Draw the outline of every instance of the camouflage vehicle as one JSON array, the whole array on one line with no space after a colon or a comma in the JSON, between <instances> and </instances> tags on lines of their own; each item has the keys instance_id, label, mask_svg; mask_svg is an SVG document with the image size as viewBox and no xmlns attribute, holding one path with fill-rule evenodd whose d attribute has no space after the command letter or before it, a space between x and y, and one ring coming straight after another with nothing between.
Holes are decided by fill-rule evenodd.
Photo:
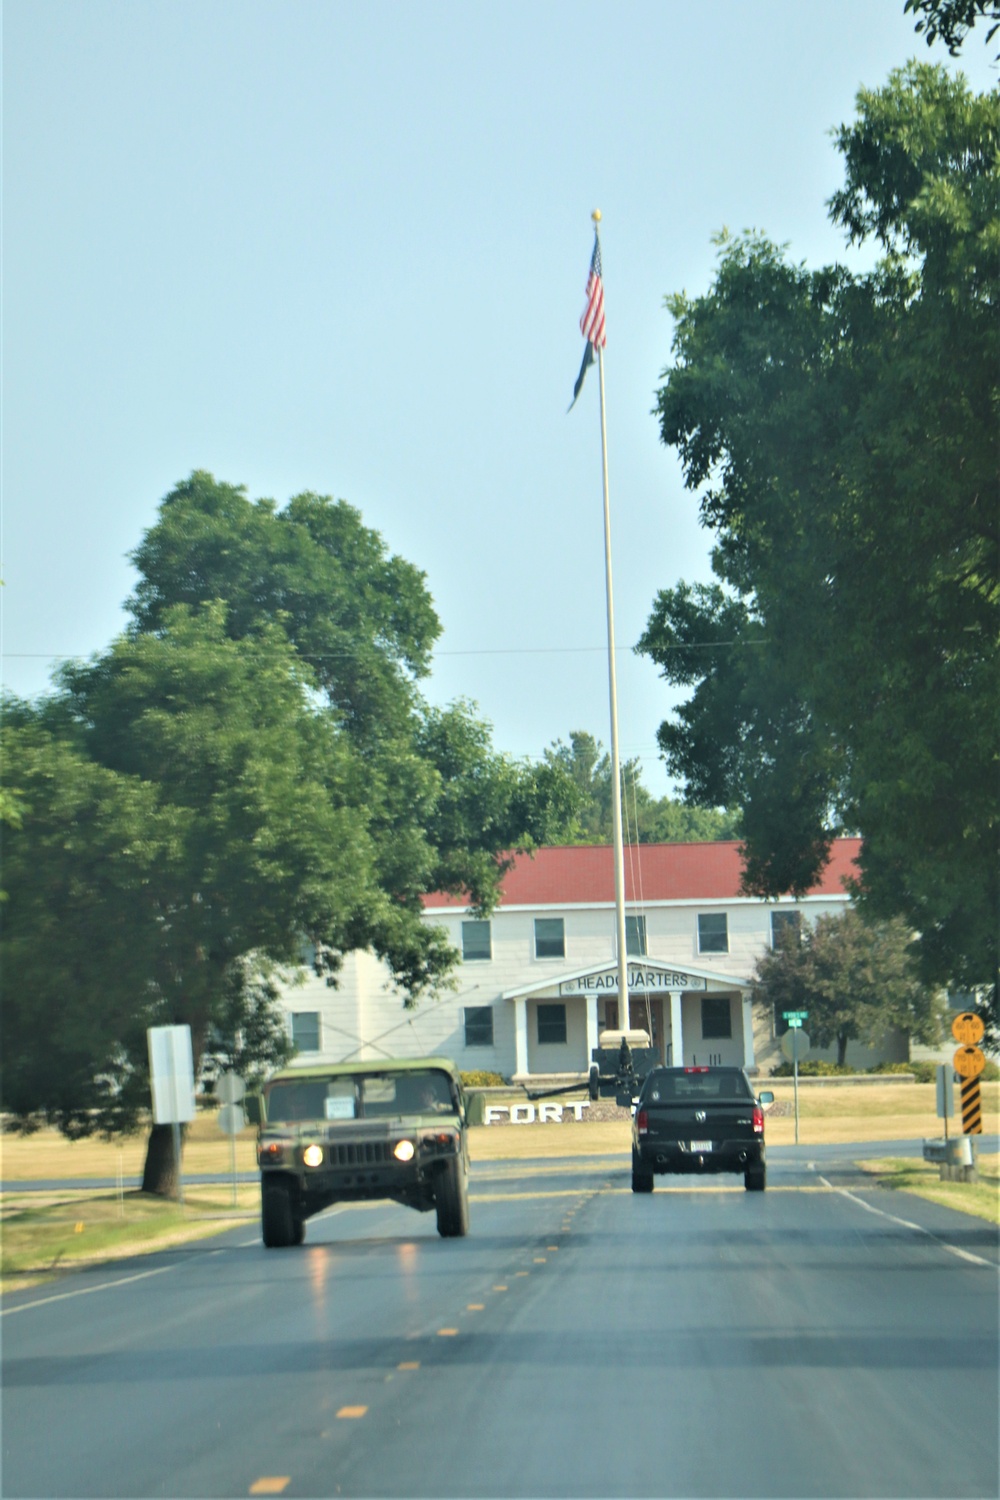
<instances>
[{"instance_id":1,"label":"camouflage vehicle","mask_svg":"<svg viewBox=\"0 0 1000 1500\"><path fill-rule=\"evenodd\" d=\"M457 1069L447 1058L431 1057L283 1069L267 1081L260 1094L248 1100L250 1117L259 1125L258 1158L261 1171L262 1236L266 1247L297 1245L303 1241L305 1220L337 1202L389 1199L422 1212L436 1210L438 1232L445 1237L466 1236L469 1222L468 1185L467 1101Z\"/></svg>"}]
</instances>

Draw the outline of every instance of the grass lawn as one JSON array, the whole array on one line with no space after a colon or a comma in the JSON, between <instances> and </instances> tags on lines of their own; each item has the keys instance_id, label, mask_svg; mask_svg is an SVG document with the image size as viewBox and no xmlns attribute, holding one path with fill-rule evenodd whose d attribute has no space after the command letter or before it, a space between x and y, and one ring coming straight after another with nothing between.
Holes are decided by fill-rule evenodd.
<instances>
[{"instance_id":1,"label":"grass lawn","mask_svg":"<svg viewBox=\"0 0 1000 1500\"><path fill-rule=\"evenodd\" d=\"M71 1142L49 1129L30 1136L0 1135L0 1173L9 1190L2 1197L0 1278L5 1291L77 1266L198 1239L256 1215L260 1204L257 1184L240 1185L235 1209L230 1184L200 1185L188 1180L183 1207L132 1191L59 1191L45 1194L17 1192L17 1182L131 1178L141 1174L145 1152L145 1134L118 1143L95 1139ZM879 1084L800 1088L800 1141L801 1145L940 1137L943 1123L936 1117L934 1085ZM472 1127L469 1148L474 1162L623 1154L629 1150L630 1130L626 1120L587 1123L568 1120L564 1123ZM981 1184L939 1183L936 1167L917 1161L875 1162L865 1167L887 1187L916 1191L948 1206L996 1220L997 1158L981 1158ZM230 1172L231 1144L210 1112L203 1112L188 1128L184 1151L184 1177ZM1000 1083L983 1084L984 1131L995 1134L1000 1126ZM242 1173L255 1172L255 1131L249 1128L236 1138L236 1167ZM766 1139L776 1145L794 1142L794 1118L784 1115L768 1119ZM792 1104L791 1080L775 1080L771 1086L779 1103Z\"/></svg>"},{"instance_id":2,"label":"grass lawn","mask_svg":"<svg viewBox=\"0 0 1000 1500\"><path fill-rule=\"evenodd\" d=\"M940 1180L938 1167L922 1160L891 1158L859 1162L864 1171L875 1177L881 1187L911 1192L928 1200L985 1219L994 1224L1000 1223L1000 1155L979 1155L977 1163L979 1183L963 1183Z\"/></svg>"}]
</instances>

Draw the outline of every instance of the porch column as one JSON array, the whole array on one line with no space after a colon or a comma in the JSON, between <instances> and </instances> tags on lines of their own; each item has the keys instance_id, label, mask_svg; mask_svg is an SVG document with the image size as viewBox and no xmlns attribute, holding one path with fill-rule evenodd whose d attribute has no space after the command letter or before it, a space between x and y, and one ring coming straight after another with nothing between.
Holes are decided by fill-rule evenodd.
<instances>
[{"instance_id":1,"label":"porch column","mask_svg":"<svg viewBox=\"0 0 1000 1500\"><path fill-rule=\"evenodd\" d=\"M588 994L586 998L586 1052L585 1067L588 1071L591 1064L593 1050L598 1047L599 1030L598 1023L598 1000L596 994Z\"/></svg>"},{"instance_id":2,"label":"porch column","mask_svg":"<svg viewBox=\"0 0 1000 1500\"><path fill-rule=\"evenodd\" d=\"M515 1075L520 1076L527 1075L528 1071L527 1000L523 997L514 999L515 1017Z\"/></svg>"},{"instance_id":3,"label":"porch column","mask_svg":"<svg viewBox=\"0 0 1000 1500\"><path fill-rule=\"evenodd\" d=\"M670 1004L671 1056L671 1065L679 1067L684 1065L682 1026L682 992L670 991L669 996Z\"/></svg>"},{"instance_id":4,"label":"porch column","mask_svg":"<svg viewBox=\"0 0 1000 1500\"><path fill-rule=\"evenodd\" d=\"M744 1057L743 1066L748 1069L755 1066L755 1056L753 1034L752 1001L750 995L743 995L742 1000L742 1020Z\"/></svg>"}]
</instances>

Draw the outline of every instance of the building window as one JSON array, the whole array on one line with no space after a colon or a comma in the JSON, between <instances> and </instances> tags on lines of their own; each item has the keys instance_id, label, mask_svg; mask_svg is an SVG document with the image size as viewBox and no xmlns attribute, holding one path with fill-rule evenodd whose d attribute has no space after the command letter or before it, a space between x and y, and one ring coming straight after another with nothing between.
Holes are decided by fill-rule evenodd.
<instances>
[{"instance_id":1,"label":"building window","mask_svg":"<svg viewBox=\"0 0 1000 1500\"><path fill-rule=\"evenodd\" d=\"M536 958L565 957L564 919L560 918L536 918L534 922L535 952Z\"/></svg>"},{"instance_id":2,"label":"building window","mask_svg":"<svg viewBox=\"0 0 1000 1500\"><path fill-rule=\"evenodd\" d=\"M698 953L728 953L728 937L727 914L698 914Z\"/></svg>"},{"instance_id":3,"label":"building window","mask_svg":"<svg viewBox=\"0 0 1000 1500\"><path fill-rule=\"evenodd\" d=\"M466 1047L492 1047L494 1043L493 1010L491 1006L464 1008L465 1042Z\"/></svg>"},{"instance_id":4,"label":"building window","mask_svg":"<svg viewBox=\"0 0 1000 1500\"><path fill-rule=\"evenodd\" d=\"M645 916L627 916L625 918L626 942L626 954L634 956L645 956L647 952L646 921Z\"/></svg>"},{"instance_id":5,"label":"building window","mask_svg":"<svg viewBox=\"0 0 1000 1500\"><path fill-rule=\"evenodd\" d=\"M732 1037L732 1010L729 996L711 996L707 995L702 997L701 1005L702 1023L702 1036L704 1040L717 1039L727 1039Z\"/></svg>"},{"instance_id":6,"label":"building window","mask_svg":"<svg viewBox=\"0 0 1000 1500\"><path fill-rule=\"evenodd\" d=\"M772 910L770 915L771 933L771 949L778 947L781 937L787 932L794 932L798 934L801 928L801 913L796 910Z\"/></svg>"},{"instance_id":7,"label":"building window","mask_svg":"<svg viewBox=\"0 0 1000 1500\"><path fill-rule=\"evenodd\" d=\"M464 961L487 961L492 958L491 943L491 923L487 920L462 921L462 953Z\"/></svg>"},{"instance_id":8,"label":"building window","mask_svg":"<svg viewBox=\"0 0 1000 1500\"><path fill-rule=\"evenodd\" d=\"M320 1019L319 1012L291 1012L292 1041L299 1052L318 1052L320 1048Z\"/></svg>"},{"instance_id":9,"label":"building window","mask_svg":"<svg viewBox=\"0 0 1000 1500\"><path fill-rule=\"evenodd\" d=\"M537 1008L538 1044L565 1044L567 1038L566 1027L566 1008L564 1004L539 1004Z\"/></svg>"}]
</instances>

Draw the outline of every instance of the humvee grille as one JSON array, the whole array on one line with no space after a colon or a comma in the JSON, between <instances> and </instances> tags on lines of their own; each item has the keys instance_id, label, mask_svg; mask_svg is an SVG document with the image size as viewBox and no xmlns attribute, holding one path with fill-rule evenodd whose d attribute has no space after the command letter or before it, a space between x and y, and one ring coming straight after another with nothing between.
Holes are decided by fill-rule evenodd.
<instances>
[{"instance_id":1,"label":"humvee grille","mask_svg":"<svg viewBox=\"0 0 1000 1500\"><path fill-rule=\"evenodd\" d=\"M392 1159L389 1144L384 1141L335 1144L329 1145L329 1161L331 1166L345 1167L386 1163Z\"/></svg>"}]
</instances>

